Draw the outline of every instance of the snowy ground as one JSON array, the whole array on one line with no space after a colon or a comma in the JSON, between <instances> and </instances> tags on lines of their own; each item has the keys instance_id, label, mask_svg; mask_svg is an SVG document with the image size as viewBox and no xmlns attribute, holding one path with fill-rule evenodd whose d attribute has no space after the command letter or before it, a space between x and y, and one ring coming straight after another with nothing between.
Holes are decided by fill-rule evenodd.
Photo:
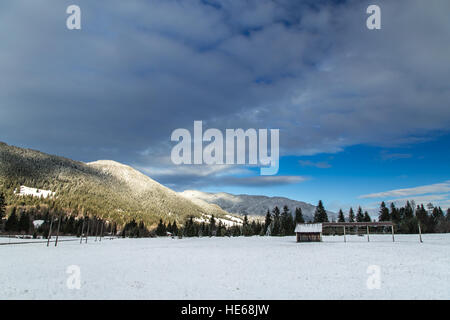
<instances>
[{"instance_id":1,"label":"snowy ground","mask_svg":"<svg viewBox=\"0 0 450 320\"><path fill-rule=\"evenodd\" d=\"M207 238L175 239L166 238L150 239L118 239L95 242L90 239L87 245L75 242L63 242L56 248L42 243L0 246L0 299L450 299L450 234L423 235L424 243L420 244L416 235L397 235L395 244L389 235L371 236L369 244L366 237L348 236L345 244L342 237L325 237L323 243L295 243L295 237ZM65 272L70 265L80 266L81 289L69 289L66 283L70 275ZM367 280L370 275L366 272L371 265L378 266L380 271L380 289L368 289Z\"/></svg>"}]
</instances>

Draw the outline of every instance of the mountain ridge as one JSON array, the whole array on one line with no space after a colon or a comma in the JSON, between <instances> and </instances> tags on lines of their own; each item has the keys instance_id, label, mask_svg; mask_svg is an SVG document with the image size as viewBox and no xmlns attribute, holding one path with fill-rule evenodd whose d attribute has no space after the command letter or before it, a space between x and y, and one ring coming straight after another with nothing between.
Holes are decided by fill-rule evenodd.
<instances>
[{"instance_id":1,"label":"mountain ridge","mask_svg":"<svg viewBox=\"0 0 450 320\"><path fill-rule=\"evenodd\" d=\"M216 204L226 211L237 214L257 215L262 216L266 214L268 209L271 211L277 205L281 210L284 205L287 205L293 214L297 207L301 208L305 219L312 219L316 208L314 205L301 201L290 199L285 197L277 196L272 197L261 195L255 195L241 194L237 195L224 192L215 193L211 193L194 190L186 190L180 193L191 199L200 199L206 202ZM331 219L334 217L336 213L330 211L326 211Z\"/></svg>"},{"instance_id":2,"label":"mountain ridge","mask_svg":"<svg viewBox=\"0 0 450 320\"><path fill-rule=\"evenodd\" d=\"M216 206L205 203L195 203L157 182L146 175L131 167L111 160L103 160L85 163L58 156L48 154L35 150L10 146L3 142L0 146L0 188L4 190L9 202L18 205L35 205L42 203L50 204L54 201L56 206L68 213L78 215L85 214L94 215L120 223L124 223L133 219L144 222L150 226L155 225L160 219L182 223L190 216L201 217L210 214L217 216L227 216L227 212ZM54 199L41 199L16 196L14 192L23 185L34 188L49 190L56 193Z\"/></svg>"}]
</instances>

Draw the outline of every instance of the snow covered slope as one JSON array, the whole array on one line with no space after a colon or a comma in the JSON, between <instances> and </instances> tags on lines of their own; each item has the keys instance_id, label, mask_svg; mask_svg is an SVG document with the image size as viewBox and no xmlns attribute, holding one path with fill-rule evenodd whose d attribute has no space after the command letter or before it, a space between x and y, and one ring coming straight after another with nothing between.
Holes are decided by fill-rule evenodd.
<instances>
[{"instance_id":1,"label":"snow covered slope","mask_svg":"<svg viewBox=\"0 0 450 320\"><path fill-rule=\"evenodd\" d=\"M205 202L201 200L191 200L164 186L144 174L129 166L110 160L102 160L86 164L89 166L99 170L106 174L110 174L117 179L125 183L133 193L133 198L138 198L140 203L151 211L156 212L162 212L170 216L175 216L180 212L189 212L196 215L212 214L218 217L224 217L229 214L216 205Z\"/></svg>"}]
</instances>

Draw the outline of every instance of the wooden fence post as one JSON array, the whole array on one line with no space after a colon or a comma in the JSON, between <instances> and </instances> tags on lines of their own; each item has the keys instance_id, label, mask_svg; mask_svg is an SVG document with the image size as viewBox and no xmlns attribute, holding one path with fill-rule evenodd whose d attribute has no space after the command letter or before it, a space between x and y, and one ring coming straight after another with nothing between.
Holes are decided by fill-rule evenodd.
<instances>
[{"instance_id":1,"label":"wooden fence post","mask_svg":"<svg viewBox=\"0 0 450 320\"><path fill-rule=\"evenodd\" d=\"M80 240L80 244L82 244L83 235L85 222L85 217L83 217L82 227L81 229Z\"/></svg>"},{"instance_id":2,"label":"wooden fence post","mask_svg":"<svg viewBox=\"0 0 450 320\"><path fill-rule=\"evenodd\" d=\"M395 242L394 235L394 227L393 223L391 227L392 231L392 238L393 242Z\"/></svg>"},{"instance_id":3,"label":"wooden fence post","mask_svg":"<svg viewBox=\"0 0 450 320\"><path fill-rule=\"evenodd\" d=\"M103 228L104 224L102 220L101 221L101 226L100 237L99 241L101 242L103 233Z\"/></svg>"},{"instance_id":4,"label":"wooden fence post","mask_svg":"<svg viewBox=\"0 0 450 320\"><path fill-rule=\"evenodd\" d=\"M90 222L88 217L87 226L87 231L86 236L85 243L87 243L90 229Z\"/></svg>"},{"instance_id":5,"label":"wooden fence post","mask_svg":"<svg viewBox=\"0 0 450 320\"><path fill-rule=\"evenodd\" d=\"M370 241L369 228L369 226L367 226L367 239L369 243Z\"/></svg>"},{"instance_id":6,"label":"wooden fence post","mask_svg":"<svg viewBox=\"0 0 450 320\"><path fill-rule=\"evenodd\" d=\"M59 235L61 220L62 215L60 212L59 218L56 237L55 243L55 247L57 246Z\"/></svg>"},{"instance_id":7,"label":"wooden fence post","mask_svg":"<svg viewBox=\"0 0 450 320\"><path fill-rule=\"evenodd\" d=\"M97 218L95 218L95 241L97 241L98 229L98 222L99 222Z\"/></svg>"},{"instance_id":8,"label":"wooden fence post","mask_svg":"<svg viewBox=\"0 0 450 320\"><path fill-rule=\"evenodd\" d=\"M420 243L423 243L422 238L421 230L420 221L418 223L419 233L419 237Z\"/></svg>"},{"instance_id":9,"label":"wooden fence post","mask_svg":"<svg viewBox=\"0 0 450 320\"><path fill-rule=\"evenodd\" d=\"M50 215L51 222L50 224L48 237L47 246L48 248L50 240L52 231L53 219L53 215Z\"/></svg>"},{"instance_id":10,"label":"wooden fence post","mask_svg":"<svg viewBox=\"0 0 450 320\"><path fill-rule=\"evenodd\" d=\"M344 234L344 242L346 242L346 228L344 224L343 228Z\"/></svg>"}]
</instances>

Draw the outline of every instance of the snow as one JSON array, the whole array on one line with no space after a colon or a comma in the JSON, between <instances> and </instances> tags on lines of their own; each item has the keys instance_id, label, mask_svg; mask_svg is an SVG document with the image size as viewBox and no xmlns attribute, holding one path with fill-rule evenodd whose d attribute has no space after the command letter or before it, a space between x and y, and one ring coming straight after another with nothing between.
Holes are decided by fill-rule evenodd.
<instances>
[{"instance_id":1,"label":"snow","mask_svg":"<svg viewBox=\"0 0 450 320\"><path fill-rule=\"evenodd\" d=\"M42 220L33 220L33 225L36 230L38 228L46 221Z\"/></svg>"},{"instance_id":2,"label":"snow","mask_svg":"<svg viewBox=\"0 0 450 320\"><path fill-rule=\"evenodd\" d=\"M26 196L41 197L46 198L51 197L55 195L55 193L50 190L45 190L33 188L25 186L21 186L18 195L22 196Z\"/></svg>"},{"instance_id":3,"label":"snow","mask_svg":"<svg viewBox=\"0 0 450 320\"><path fill-rule=\"evenodd\" d=\"M216 224L219 224L221 221L223 225L229 227L237 225L241 225L243 224L243 220L236 218L233 217L229 215L225 215L226 219L215 217ZM194 218L193 220L198 223L209 223L211 219L211 215L205 214L203 214L201 218Z\"/></svg>"},{"instance_id":4,"label":"snow","mask_svg":"<svg viewBox=\"0 0 450 320\"><path fill-rule=\"evenodd\" d=\"M316 224L297 224L296 229L295 227L295 232L304 233L321 233L322 231L322 224L320 223Z\"/></svg>"},{"instance_id":5,"label":"snow","mask_svg":"<svg viewBox=\"0 0 450 320\"><path fill-rule=\"evenodd\" d=\"M420 244L417 235L397 235L394 243L389 235L370 235L370 243L365 236L347 236L347 242L340 236L323 236L323 243L296 243L294 237L187 238L179 239L164 238L148 239L103 239L102 243L89 238L88 244L80 244L76 241L61 242L57 247L48 247L43 243L0 246L0 282L2 299L389 299L450 299L450 234L426 234ZM81 289L69 289L66 284L70 274L66 273L68 266L80 266ZM374 265L380 269L380 289L368 289L367 282Z\"/></svg>"}]
</instances>

